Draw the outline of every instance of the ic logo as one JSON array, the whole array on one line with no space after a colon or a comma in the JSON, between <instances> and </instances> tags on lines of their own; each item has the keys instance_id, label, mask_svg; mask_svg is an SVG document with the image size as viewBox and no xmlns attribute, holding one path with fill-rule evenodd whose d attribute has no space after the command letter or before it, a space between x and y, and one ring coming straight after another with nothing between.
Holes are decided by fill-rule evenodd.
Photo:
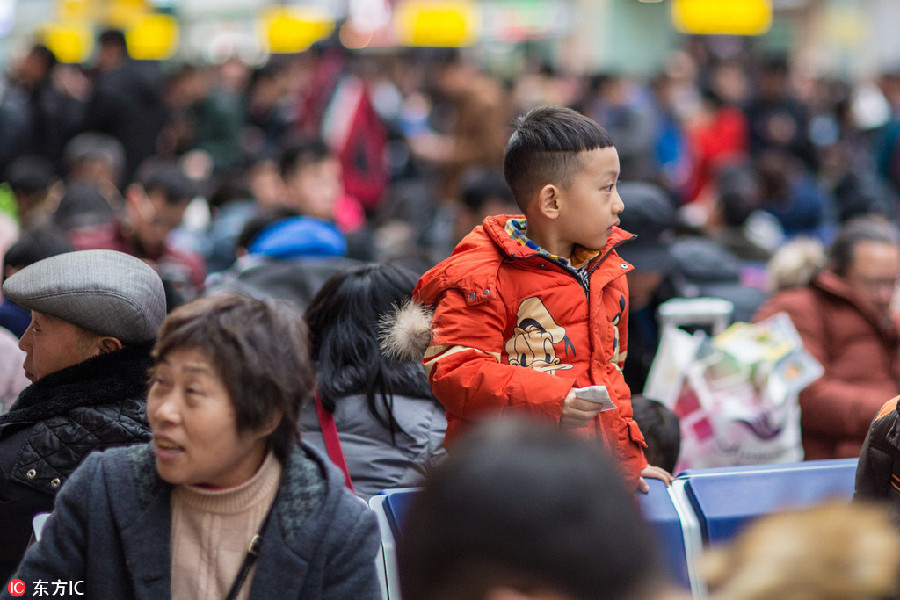
<instances>
[{"instance_id":1,"label":"ic logo","mask_svg":"<svg viewBox=\"0 0 900 600\"><path fill-rule=\"evenodd\" d=\"M26 590L26 585L22 580L18 579L14 579L9 582L8 587L8 591L11 596L16 597L20 597L24 595Z\"/></svg>"}]
</instances>

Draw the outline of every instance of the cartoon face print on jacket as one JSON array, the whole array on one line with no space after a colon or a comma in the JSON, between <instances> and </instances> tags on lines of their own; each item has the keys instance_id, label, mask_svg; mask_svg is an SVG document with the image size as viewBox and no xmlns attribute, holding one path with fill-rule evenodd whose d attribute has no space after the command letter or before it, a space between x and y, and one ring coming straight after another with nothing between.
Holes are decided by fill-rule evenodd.
<instances>
[{"instance_id":1,"label":"cartoon face print on jacket","mask_svg":"<svg viewBox=\"0 0 900 600\"><path fill-rule=\"evenodd\" d=\"M529 367L542 372L552 372L571 369L574 365L562 363L553 345L564 341L567 356L570 348L574 356L574 347L566 334L566 329L557 324L541 300L535 296L521 302L517 312L517 324L513 331L513 336L506 342L505 347L510 365Z\"/></svg>"}]
</instances>

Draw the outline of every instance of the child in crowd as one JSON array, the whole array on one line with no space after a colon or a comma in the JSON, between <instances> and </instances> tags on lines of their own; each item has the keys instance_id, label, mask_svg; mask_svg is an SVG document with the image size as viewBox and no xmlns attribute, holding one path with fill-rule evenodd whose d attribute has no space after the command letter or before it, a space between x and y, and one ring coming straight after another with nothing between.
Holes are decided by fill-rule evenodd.
<instances>
[{"instance_id":1,"label":"child in crowd","mask_svg":"<svg viewBox=\"0 0 900 600\"><path fill-rule=\"evenodd\" d=\"M659 466L673 474L679 457L681 444L680 422L678 416L669 408L659 401L648 398L640 394L636 394L631 397L634 421L638 423L647 445L643 451L648 463Z\"/></svg>"},{"instance_id":2,"label":"child in crowd","mask_svg":"<svg viewBox=\"0 0 900 600\"><path fill-rule=\"evenodd\" d=\"M568 108L541 105L518 119L504 155L504 176L523 215L490 216L459 243L451 256L420 278L413 296L433 309L432 339L423 359L434 394L447 410L447 441L459 435L468 425L491 413L516 412L547 419L587 436L598 438L616 456L631 488L650 489L642 476L671 481L671 476L659 467L649 466L643 455L644 439L632 416L630 393L621 371L627 352L628 291L625 274L634 267L620 258L615 249L633 236L617 227L624 205L616 188L620 170L619 156L608 133L594 121Z\"/></svg>"}]
</instances>

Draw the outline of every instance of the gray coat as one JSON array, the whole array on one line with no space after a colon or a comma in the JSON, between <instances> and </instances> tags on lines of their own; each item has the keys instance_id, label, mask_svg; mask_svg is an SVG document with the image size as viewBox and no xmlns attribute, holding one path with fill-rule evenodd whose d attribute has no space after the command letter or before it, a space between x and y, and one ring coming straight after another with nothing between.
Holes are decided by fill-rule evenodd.
<instances>
[{"instance_id":1,"label":"gray coat","mask_svg":"<svg viewBox=\"0 0 900 600\"><path fill-rule=\"evenodd\" d=\"M401 430L396 432L394 443L388 430L374 418L368 408L365 393L341 397L335 404L334 419L341 445L353 483L355 492L365 499L385 489L420 485L425 469L445 454L442 444L446 428L445 410L436 400L409 397L398 394L393 394L393 414ZM301 410L300 424L303 440L325 452L325 448L314 402L307 402Z\"/></svg>"},{"instance_id":2,"label":"gray coat","mask_svg":"<svg viewBox=\"0 0 900 600\"><path fill-rule=\"evenodd\" d=\"M79 589L86 598L117 600L169 598L170 594L170 497L172 487L157 477L151 445L145 444L109 450L89 456L61 490L40 542L29 549L15 576L30 586L37 581L84 581ZM266 527L249 595L253 600L376 599L381 597L374 562L380 539L374 514L344 489L342 477L314 450L306 446L294 448L284 468L270 521ZM2 598L11 597L4 588Z\"/></svg>"}]
</instances>

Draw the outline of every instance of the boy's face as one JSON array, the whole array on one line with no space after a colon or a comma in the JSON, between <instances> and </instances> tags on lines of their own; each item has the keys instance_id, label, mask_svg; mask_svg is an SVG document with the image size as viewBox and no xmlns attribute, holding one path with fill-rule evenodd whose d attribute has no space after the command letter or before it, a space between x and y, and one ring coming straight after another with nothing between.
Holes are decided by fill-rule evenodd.
<instances>
[{"instance_id":1,"label":"boy's face","mask_svg":"<svg viewBox=\"0 0 900 600\"><path fill-rule=\"evenodd\" d=\"M568 186L560 187L561 200L558 224L560 238L567 243L578 244L586 248L597 250L604 248L608 237L613 227L619 225L619 217L624 207L616 186L620 171L620 163L618 154L614 146L578 153L583 168L577 172Z\"/></svg>"}]
</instances>

